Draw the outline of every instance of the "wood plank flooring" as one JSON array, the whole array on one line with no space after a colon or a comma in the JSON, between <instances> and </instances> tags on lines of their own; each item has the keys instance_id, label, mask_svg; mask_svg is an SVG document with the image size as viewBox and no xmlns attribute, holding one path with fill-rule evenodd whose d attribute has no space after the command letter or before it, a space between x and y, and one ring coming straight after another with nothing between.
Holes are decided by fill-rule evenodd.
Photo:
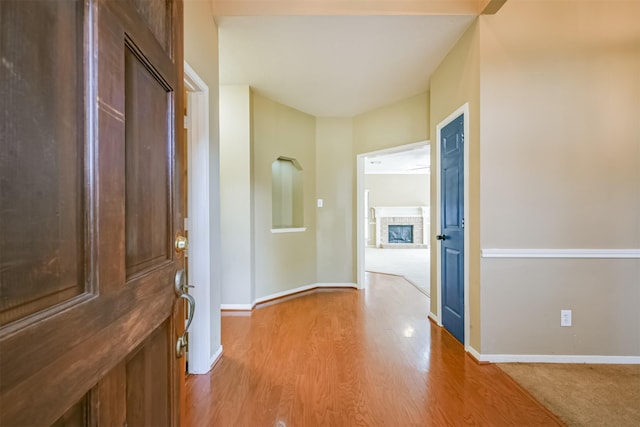
<instances>
[{"instance_id":1,"label":"wood plank flooring","mask_svg":"<svg viewBox=\"0 0 640 427\"><path fill-rule=\"evenodd\" d=\"M478 364L464 352L463 346L450 335L427 320L427 298L402 278L368 273L366 289L361 291L350 289L320 290L258 308L249 316L222 316L223 357L209 374L187 377L187 426L273 426L282 427L305 426L558 426L560 422L495 366Z\"/></svg>"}]
</instances>

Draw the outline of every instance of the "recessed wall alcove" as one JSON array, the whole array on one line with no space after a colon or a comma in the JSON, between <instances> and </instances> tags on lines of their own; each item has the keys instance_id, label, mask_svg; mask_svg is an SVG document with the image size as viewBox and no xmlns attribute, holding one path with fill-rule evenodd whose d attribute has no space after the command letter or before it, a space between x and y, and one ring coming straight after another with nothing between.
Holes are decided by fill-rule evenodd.
<instances>
[{"instance_id":1,"label":"recessed wall alcove","mask_svg":"<svg viewBox=\"0 0 640 427\"><path fill-rule=\"evenodd\" d=\"M281 156L272 163L272 230L297 229L304 227L303 204L303 171L301 166L295 158Z\"/></svg>"}]
</instances>

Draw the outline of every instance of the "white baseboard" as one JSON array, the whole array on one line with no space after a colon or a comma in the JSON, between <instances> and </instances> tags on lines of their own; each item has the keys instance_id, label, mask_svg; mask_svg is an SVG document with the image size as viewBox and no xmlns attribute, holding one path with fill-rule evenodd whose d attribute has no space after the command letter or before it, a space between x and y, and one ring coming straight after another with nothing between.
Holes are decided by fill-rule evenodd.
<instances>
[{"instance_id":1,"label":"white baseboard","mask_svg":"<svg viewBox=\"0 0 640 427\"><path fill-rule=\"evenodd\" d=\"M440 319L438 316L431 312L429 312L428 317L434 321L438 326L442 326Z\"/></svg>"},{"instance_id":2,"label":"white baseboard","mask_svg":"<svg viewBox=\"0 0 640 427\"><path fill-rule=\"evenodd\" d=\"M640 356L612 356L590 355L530 355L508 354L481 354L471 347L467 347L467 351L476 358L479 362L500 363L555 363L578 364L640 364Z\"/></svg>"},{"instance_id":3,"label":"white baseboard","mask_svg":"<svg viewBox=\"0 0 640 427\"><path fill-rule=\"evenodd\" d=\"M319 288L350 288L359 289L357 284L353 283L316 283L312 284L306 285L284 291L272 294L257 298L255 300L252 304L221 304L219 309L230 311L250 311L258 304L302 292Z\"/></svg>"},{"instance_id":4,"label":"white baseboard","mask_svg":"<svg viewBox=\"0 0 640 427\"><path fill-rule=\"evenodd\" d=\"M264 302L298 293L318 288L353 288L358 289L357 284L353 283L316 283L302 286L273 294L268 295L261 297L255 299L254 305Z\"/></svg>"},{"instance_id":5,"label":"white baseboard","mask_svg":"<svg viewBox=\"0 0 640 427\"><path fill-rule=\"evenodd\" d=\"M220 359L222 357L223 351L223 346L221 345L215 353L210 359L208 364L208 368L204 370L200 371L201 370L192 370L190 366L188 374L201 375L209 373L214 366Z\"/></svg>"},{"instance_id":6,"label":"white baseboard","mask_svg":"<svg viewBox=\"0 0 640 427\"><path fill-rule=\"evenodd\" d=\"M221 304L220 307L221 310L238 311L248 311L252 310L252 309L255 304L255 302L252 306L252 304Z\"/></svg>"},{"instance_id":7,"label":"white baseboard","mask_svg":"<svg viewBox=\"0 0 640 427\"><path fill-rule=\"evenodd\" d=\"M316 283L315 287L322 288L353 288L357 289L358 287L359 286L355 283L345 282L341 283Z\"/></svg>"},{"instance_id":8,"label":"white baseboard","mask_svg":"<svg viewBox=\"0 0 640 427\"><path fill-rule=\"evenodd\" d=\"M218 363L221 358L223 354L223 347L221 344L218 350L217 350L215 354L211 357L209 367L210 365L209 371Z\"/></svg>"},{"instance_id":9,"label":"white baseboard","mask_svg":"<svg viewBox=\"0 0 640 427\"><path fill-rule=\"evenodd\" d=\"M472 355L478 362L486 362L482 360L482 357L479 352L469 345L465 345L465 351L466 351Z\"/></svg>"}]
</instances>

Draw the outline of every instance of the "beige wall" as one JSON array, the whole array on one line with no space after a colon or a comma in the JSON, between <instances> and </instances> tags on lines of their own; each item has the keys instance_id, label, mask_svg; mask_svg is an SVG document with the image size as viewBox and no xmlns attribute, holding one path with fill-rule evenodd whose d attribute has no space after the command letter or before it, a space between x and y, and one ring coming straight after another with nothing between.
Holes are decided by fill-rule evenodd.
<instances>
[{"instance_id":1,"label":"beige wall","mask_svg":"<svg viewBox=\"0 0 640 427\"><path fill-rule=\"evenodd\" d=\"M211 259L210 285L211 291L208 307L211 312L210 316L212 337L211 342L210 357L221 347L220 326L221 252L220 241L221 235L219 219L220 215L219 146L219 118L218 37L217 28L212 14L210 2L206 1L189 0L184 2L184 58L208 86L209 90L210 180L209 184L210 192L209 198Z\"/></svg>"},{"instance_id":2,"label":"beige wall","mask_svg":"<svg viewBox=\"0 0 640 427\"><path fill-rule=\"evenodd\" d=\"M314 117L268 99L254 93L252 115L253 151L254 230L255 236L255 297L258 298L289 290L297 287L316 283L316 228L315 195L316 178L315 159L315 142L316 130ZM272 224L271 185L272 162L281 156L295 158L303 168L304 206L304 225L307 229L303 232L287 233L271 233Z\"/></svg>"},{"instance_id":3,"label":"beige wall","mask_svg":"<svg viewBox=\"0 0 640 427\"><path fill-rule=\"evenodd\" d=\"M426 174L365 174L365 189L369 190L369 207L402 206L430 206L430 192L429 179L430 175Z\"/></svg>"},{"instance_id":4,"label":"beige wall","mask_svg":"<svg viewBox=\"0 0 640 427\"><path fill-rule=\"evenodd\" d=\"M640 247L640 52L640 3L603 1L575 2L510 2L496 15L481 18L481 108L482 118L481 231L483 248L603 249ZM620 355L640 356L640 260L593 259L482 259L482 353ZM573 328L559 327L560 309L573 309Z\"/></svg>"},{"instance_id":5,"label":"beige wall","mask_svg":"<svg viewBox=\"0 0 640 427\"><path fill-rule=\"evenodd\" d=\"M435 177L435 172L439 166L440 147L436 143L436 126L465 103L469 103L469 133L464 140L469 149L469 218L465 218L467 229L470 235L469 245L465 249L469 255L469 298L470 332L469 343L475 350L480 350L480 241L479 237L480 225L479 211L480 178L480 87L479 60L480 56L479 35L479 28L477 20L465 33L446 57L431 78L430 121L430 133L432 137L431 153L433 177L431 181L431 191L433 203L431 205L431 238L430 247L436 248L435 235L440 234L436 227L436 215L437 207L435 201L437 183ZM438 285L436 275L437 253L434 249L431 253L431 292L431 312L440 315L436 297Z\"/></svg>"},{"instance_id":6,"label":"beige wall","mask_svg":"<svg viewBox=\"0 0 640 427\"><path fill-rule=\"evenodd\" d=\"M220 86L220 148L221 216L220 214L222 255L221 304L251 304L254 299L254 286L252 278L253 253L252 242L253 238L251 168L251 138L250 131L251 119L250 88L246 85L234 85L230 86Z\"/></svg>"},{"instance_id":7,"label":"beige wall","mask_svg":"<svg viewBox=\"0 0 640 427\"><path fill-rule=\"evenodd\" d=\"M353 117L353 154L359 154L366 153L407 144L429 140L429 93L423 93L387 106Z\"/></svg>"},{"instance_id":8,"label":"beige wall","mask_svg":"<svg viewBox=\"0 0 640 427\"><path fill-rule=\"evenodd\" d=\"M315 118L256 94L254 98L253 117L254 159L261 159L262 165L255 161L253 169L255 228L256 298L313 283L356 283L355 204L355 155L359 152L369 152L428 139L429 96L425 93L353 118ZM271 163L279 156L296 157L304 169L304 210L306 233L273 234L264 232L264 212L271 213ZM317 209L315 201L323 198L324 206ZM303 268L311 261L316 265L311 269ZM292 265L287 269L283 268L290 260Z\"/></svg>"},{"instance_id":9,"label":"beige wall","mask_svg":"<svg viewBox=\"0 0 640 427\"><path fill-rule=\"evenodd\" d=\"M352 153L353 129L353 121L349 118L316 118L316 198L323 199L323 208L316 208L317 240L317 282L322 283L353 283L352 271L354 263L352 256L351 240L353 232L352 216L355 208L352 204L354 190L351 184L354 176Z\"/></svg>"}]
</instances>

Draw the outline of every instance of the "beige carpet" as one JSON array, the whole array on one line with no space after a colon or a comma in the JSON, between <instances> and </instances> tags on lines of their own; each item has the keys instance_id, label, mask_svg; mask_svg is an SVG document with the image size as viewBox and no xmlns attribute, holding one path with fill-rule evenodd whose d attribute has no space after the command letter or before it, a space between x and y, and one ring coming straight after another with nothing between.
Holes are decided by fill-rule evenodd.
<instances>
[{"instance_id":1,"label":"beige carpet","mask_svg":"<svg viewBox=\"0 0 640 427\"><path fill-rule=\"evenodd\" d=\"M365 253L365 270L371 272L383 273L403 276L416 287L429 297L429 292L430 258L429 249L390 249L366 248Z\"/></svg>"},{"instance_id":2,"label":"beige carpet","mask_svg":"<svg viewBox=\"0 0 640 427\"><path fill-rule=\"evenodd\" d=\"M574 364L542 364L515 363L497 365L528 391L539 401L570 426L597 426L636 427L640 426L640 365L596 365Z\"/></svg>"}]
</instances>

